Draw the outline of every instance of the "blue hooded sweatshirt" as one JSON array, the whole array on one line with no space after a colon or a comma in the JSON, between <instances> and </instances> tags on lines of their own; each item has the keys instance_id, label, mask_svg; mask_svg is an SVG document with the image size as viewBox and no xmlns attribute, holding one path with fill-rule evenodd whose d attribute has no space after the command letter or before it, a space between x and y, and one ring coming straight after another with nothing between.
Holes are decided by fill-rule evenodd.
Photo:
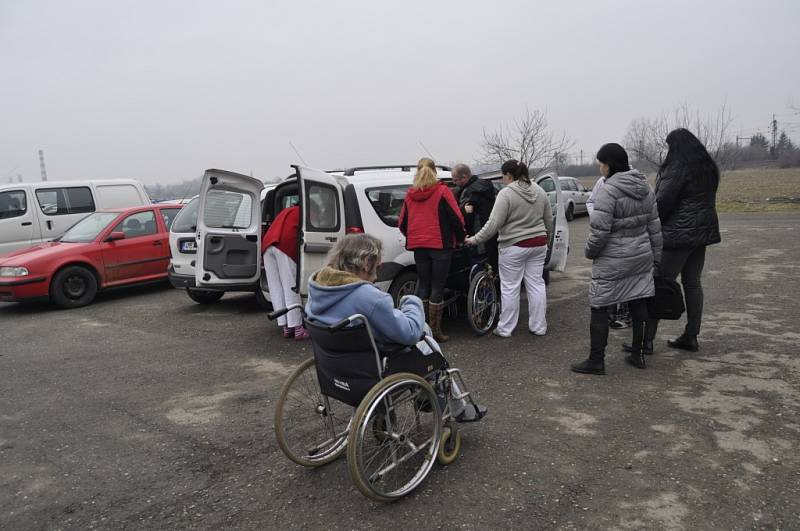
<instances>
[{"instance_id":1,"label":"blue hooded sweatshirt","mask_svg":"<svg viewBox=\"0 0 800 531\"><path fill-rule=\"evenodd\" d=\"M354 314L362 314L366 316L374 333L376 342L384 344L391 343L406 345L414 345L422 338L425 323L423 307L420 299L415 296L406 296L401 300L399 309L394 309L392 297L372 284L350 273L326 267L313 275L309 282L309 294L306 310L307 318L325 325L332 325Z\"/></svg>"}]
</instances>

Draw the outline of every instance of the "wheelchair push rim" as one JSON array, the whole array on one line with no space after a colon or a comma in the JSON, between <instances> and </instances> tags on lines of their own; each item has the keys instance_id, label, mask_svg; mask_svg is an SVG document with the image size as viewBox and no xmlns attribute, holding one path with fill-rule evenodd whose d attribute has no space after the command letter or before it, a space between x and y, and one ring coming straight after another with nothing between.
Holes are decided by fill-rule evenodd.
<instances>
[{"instance_id":1,"label":"wheelchair push rim","mask_svg":"<svg viewBox=\"0 0 800 531\"><path fill-rule=\"evenodd\" d=\"M321 391L318 383L314 357L304 362L292 373L283 386L276 406L274 422L274 430L279 447L289 459L298 464L308 467L317 467L328 463L339 457L346 448L347 438L352 411L352 407L325 396Z\"/></svg>"},{"instance_id":2,"label":"wheelchair push rim","mask_svg":"<svg viewBox=\"0 0 800 531\"><path fill-rule=\"evenodd\" d=\"M498 319L500 311L500 299L494 275L484 271L480 271L472 277L467 295L467 314L469 325L477 335L483 335L489 332L495 325Z\"/></svg>"},{"instance_id":3,"label":"wheelchair push rim","mask_svg":"<svg viewBox=\"0 0 800 531\"><path fill-rule=\"evenodd\" d=\"M410 373L399 373L387 377L374 386L364 398L355 413L347 443L348 465L355 486L368 498L378 501L391 501L401 498L416 488L427 476L436 458L441 438L441 411L436 395L430 384L420 377Z\"/></svg>"}]
</instances>

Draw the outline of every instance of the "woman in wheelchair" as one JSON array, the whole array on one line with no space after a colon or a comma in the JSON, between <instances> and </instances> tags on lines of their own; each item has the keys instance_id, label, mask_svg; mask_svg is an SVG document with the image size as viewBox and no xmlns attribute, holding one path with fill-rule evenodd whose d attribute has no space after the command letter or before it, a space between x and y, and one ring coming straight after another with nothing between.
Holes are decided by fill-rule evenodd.
<instances>
[{"instance_id":1,"label":"woman in wheelchair","mask_svg":"<svg viewBox=\"0 0 800 531\"><path fill-rule=\"evenodd\" d=\"M314 274L309 282L309 295L306 307L306 315L309 322L329 326L336 324L355 314L362 314L367 318L379 351L388 358L387 373L411 372L423 377L431 377L434 371L446 370L449 366L425 321L422 301L414 295L403 296L398 308L394 308L392 297L372 284L377 278L377 269L381 261L382 246L380 240L367 234L351 234L339 241L330 254L328 266ZM486 408L468 401L451 404L452 417L460 422L478 421L485 414Z\"/></svg>"}]
</instances>

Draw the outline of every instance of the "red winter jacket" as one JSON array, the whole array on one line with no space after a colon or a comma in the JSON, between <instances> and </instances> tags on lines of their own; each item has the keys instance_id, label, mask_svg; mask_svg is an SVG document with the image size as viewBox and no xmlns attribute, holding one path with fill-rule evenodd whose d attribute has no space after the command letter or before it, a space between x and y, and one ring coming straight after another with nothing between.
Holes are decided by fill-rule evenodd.
<instances>
[{"instance_id":1,"label":"red winter jacket","mask_svg":"<svg viewBox=\"0 0 800 531\"><path fill-rule=\"evenodd\" d=\"M297 239L300 219L300 207L296 205L285 209L277 215L264 235L261 244L261 251L262 255L270 246L276 246L278 249L291 258L297 263L299 258L298 253Z\"/></svg>"},{"instance_id":2,"label":"red winter jacket","mask_svg":"<svg viewBox=\"0 0 800 531\"><path fill-rule=\"evenodd\" d=\"M407 193L399 217L399 228L406 237L406 249L411 250L419 248L424 249L451 249L463 241L465 236L464 221L459 207L452 193L446 185L440 182L436 185L424 190L410 188Z\"/></svg>"}]
</instances>

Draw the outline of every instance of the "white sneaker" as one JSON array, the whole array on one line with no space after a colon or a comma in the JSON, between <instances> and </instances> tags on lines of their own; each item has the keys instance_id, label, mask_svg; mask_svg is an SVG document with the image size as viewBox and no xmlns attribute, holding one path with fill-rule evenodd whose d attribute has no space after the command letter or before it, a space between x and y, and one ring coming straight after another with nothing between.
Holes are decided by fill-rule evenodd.
<instances>
[{"instance_id":1,"label":"white sneaker","mask_svg":"<svg viewBox=\"0 0 800 531\"><path fill-rule=\"evenodd\" d=\"M495 336L503 338L510 338L511 336L511 334L504 334L498 331L499 330L495 328L492 332Z\"/></svg>"},{"instance_id":2,"label":"white sneaker","mask_svg":"<svg viewBox=\"0 0 800 531\"><path fill-rule=\"evenodd\" d=\"M545 329L541 331L535 331L529 330L531 334L535 335L536 336L545 336L547 332L547 329Z\"/></svg>"}]
</instances>

